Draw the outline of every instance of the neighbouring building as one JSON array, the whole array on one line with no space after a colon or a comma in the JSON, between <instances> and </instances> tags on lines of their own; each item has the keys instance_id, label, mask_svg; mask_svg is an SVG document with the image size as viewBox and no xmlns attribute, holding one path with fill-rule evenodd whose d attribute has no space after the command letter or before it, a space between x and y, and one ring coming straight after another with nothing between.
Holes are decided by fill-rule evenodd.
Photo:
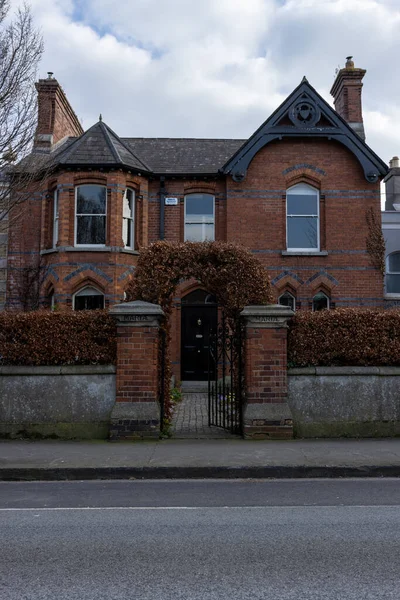
<instances>
[{"instance_id":1,"label":"neighbouring building","mask_svg":"<svg viewBox=\"0 0 400 600\"><path fill-rule=\"evenodd\" d=\"M305 78L249 139L202 139L136 138L120 137L102 120L84 132L59 83L51 76L38 82L39 114L34 153L50 156L54 168L43 190L34 193L24 209L24 215L9 228L7 308L23 308L36 287L42 305L65 306L76 310L106 307L122 301L126 285L132 275L141 248L157 240L184 241L218 240L242 243L258 256L270 275L277 302L291 306L295 310L314 310L344 306L383 306L383 277L367 252L368 228L366 214L372 209L380 221L380 181L389 173L386 165L365 142L361 97L365 69L356 68L350 57L337 75L332 87L335 111L317 92ZM192 281L182 283L176 298L173 319L173 359L176 378L199 380L207 377L207 332L217 317L216 299Z\"/></svg>"},{"instance_id":2,"label":"neighbouring building","mask_svg":"<svg viewBox=\"0 0 400 600\"><path fill-rule=\"evenodd\" d=\"M382 213L382 227L386 248L385 265L386 269L385 280L385 303L389 306L400 306L400 160L396 155L390 162L390 170L384 180L386 188L385 209Z\"/></svg>"}]
</instances>

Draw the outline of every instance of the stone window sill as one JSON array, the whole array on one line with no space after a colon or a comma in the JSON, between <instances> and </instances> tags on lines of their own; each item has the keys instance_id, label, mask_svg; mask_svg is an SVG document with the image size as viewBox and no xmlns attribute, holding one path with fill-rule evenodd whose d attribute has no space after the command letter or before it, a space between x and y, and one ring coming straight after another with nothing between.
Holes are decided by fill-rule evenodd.
<instances>
[{"instance_id":1,"label":"stone window sill","mask_svg":"<svg viewBox=\"0 0 400 600\"><path fill-rule=\"evenodd\" d=\"M88 247L82 246L77 247L67 246L63 247L61 246L56 248L46 249L41 251L40 254L43 255L60 252L103 252L126 253L136 255L140 253L136 250L128 249L120 247L109 247L105 246L101 247L87 246Z\"/></svg>"},{"instance_id":2,"label":"stone window sill","mask_svg":"<svg viewBox=\"0 0 400 600\"><path fill-rule=\"evenodd\" d=\"M282 251L282 256L328 256L328 251Z\"/></svg>"},{"instance_id":3,"label":"stone window sill","mask_svg":"<svg viewBox=\"0 0 400 600\"><path fill-rule=\"evenodd\" d=\"M115 251L118 251L122 253L125 253L135 255L139 255L139 251L131 249L123 248L117 248L119 249Z\"/></svg>"}]
</instances>

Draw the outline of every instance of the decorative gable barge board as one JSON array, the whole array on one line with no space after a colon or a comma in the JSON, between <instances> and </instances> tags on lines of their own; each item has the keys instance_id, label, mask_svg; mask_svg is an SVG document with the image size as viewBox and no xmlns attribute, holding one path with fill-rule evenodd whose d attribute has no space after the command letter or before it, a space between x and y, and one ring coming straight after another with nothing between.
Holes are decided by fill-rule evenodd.
<instances>
[{"instance_id":1,"label":"decorative gable barge board","mask_svg":"<svg viewBox=\"0 0 400 600\"><path fill-rule=\"evenodd\" d=\"M385 176L388 172L388 167L353 130L344 119L339 116L305 79L300 84L284 102L244 144L222 168L221 172L225 174L231 174L233 179L238 182L242 181L246 176L249 165L259 150L274 140L279 140L285 137L302 137L325 138L335 140L344 145L354 154L364 170L365 179L372 183L376 182L380 176ZM309 105L312 110L320 111L320 115L330 122L331 126L318 126L320 119L310 119L311 127L296 122L293 112L298 104L303 102ZM290 118L294 125L278 125L286 117Z\"/></svg>"}]
</instances>

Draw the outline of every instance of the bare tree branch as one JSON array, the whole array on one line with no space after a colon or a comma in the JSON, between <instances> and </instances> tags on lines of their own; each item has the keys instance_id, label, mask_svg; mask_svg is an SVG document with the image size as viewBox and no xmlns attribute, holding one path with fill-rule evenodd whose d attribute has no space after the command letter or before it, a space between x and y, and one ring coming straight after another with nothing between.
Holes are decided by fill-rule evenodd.
<instances>
[{"instance_id":1,"label":"bare tree branch","mask_svg":"<svg viewBox=\"0 0 400 600\"><path fill-rule=\"evenodd\" d=\"M37 68L43 52L43 42L41 34L34 26L30 7L25 3L19 8L11 21L6 21L10 8L10 0L0 0L0 221L6 219L12 208L17 205L21 205L35 190L42 190L45 177L44 168L46 164L43 155L28 156L32 149L37 117L37 97L34 85L37 75Z\"/></svg>"}]
</instances>

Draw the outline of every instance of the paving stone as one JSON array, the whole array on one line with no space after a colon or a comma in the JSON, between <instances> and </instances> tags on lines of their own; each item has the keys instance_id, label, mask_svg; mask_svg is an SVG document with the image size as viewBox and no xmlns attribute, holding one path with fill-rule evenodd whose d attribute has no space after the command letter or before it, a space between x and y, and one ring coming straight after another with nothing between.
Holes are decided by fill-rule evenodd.
<instances>
[{"instance_id":1,"label":"paving stone","mask_svg":"<svg viewBox=\"0 0 400 600\"><path fill-rule=\"evenodd\" d=\"M184 393L181 401L176 405L172 421L172 432L173 438L194 438L199 439L206 438L208 439L219 438L231 439L236 437L220 427L209 426L208 421L208 393Z\"/></svg>"}]
</instances>

